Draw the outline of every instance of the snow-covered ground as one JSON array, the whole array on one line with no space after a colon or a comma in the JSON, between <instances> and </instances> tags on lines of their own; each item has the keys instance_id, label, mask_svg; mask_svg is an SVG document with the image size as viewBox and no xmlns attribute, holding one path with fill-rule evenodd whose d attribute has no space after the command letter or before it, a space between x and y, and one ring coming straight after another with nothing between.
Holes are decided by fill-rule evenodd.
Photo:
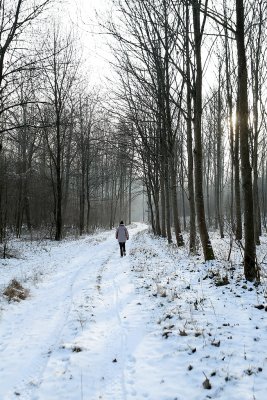
<instances>
[{"instance_id":1,"label":"snow-covered ground","mask_svg":"<svg viewBox=\"0 0 267 400\"><path fill-rule=\"evenodd\" d=\"M113 231L107 231L73 241L29 243L15 240L11 245L19 251L18 259L0 260L1 293L14 277L29 289L30 297L20 302L8 302L3 295L0 300L0 400L20 399L25 400L191 400L214 399L237 400L265 400L267 393L267 315L264 307L254 308L259 305L265 306L266 285L258 286L245 282L239 261L240 249L234 249L231 256L231 262L227 262L229 241L220 239L214 233L213 244L220 261L204 263L201 256L188 257L186 249L179 249L149 234L145 224L134 224L129 228L130 239L127 243L127 256L121 259ZM263 266L267 251L266 238L264 238L258 256Z\"/></svg>"}]
</instances>

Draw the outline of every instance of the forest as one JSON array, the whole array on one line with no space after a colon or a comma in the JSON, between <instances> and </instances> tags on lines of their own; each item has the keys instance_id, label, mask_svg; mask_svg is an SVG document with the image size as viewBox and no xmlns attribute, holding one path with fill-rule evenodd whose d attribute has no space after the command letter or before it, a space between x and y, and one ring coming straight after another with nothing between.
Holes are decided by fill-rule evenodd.
<instances>
[{"instance_id":1,"label":"forest","mask_svg":"<svg viewBox=\"0 0 267 400\"><path fill-rule=\"evenodd\" d=\"M110 53L110 75L104 88L92 84L79 37L74 28L57 17L57 0L0 0L0 256L4 257L9 237L49 237L58 241L70 234L83 235L99 227L112 228L122 219L131 224L133 198L144 190L147 203L149 223L154 234L179 247L188 245L188 251L193 254L201 250L206 261L215 259L209 232L216 231L238 244L243 255L244 275L249 282L260 278L260 268L257 261L257 248L267 223L267 167L266 114L267 110L266 73L266 27L267 5L266 0L204 0L112 0L107 18L96 16L100 34L105 35ZM188 242L183 238L187 233L190 237Z\"/></svg>"}]
</instances>

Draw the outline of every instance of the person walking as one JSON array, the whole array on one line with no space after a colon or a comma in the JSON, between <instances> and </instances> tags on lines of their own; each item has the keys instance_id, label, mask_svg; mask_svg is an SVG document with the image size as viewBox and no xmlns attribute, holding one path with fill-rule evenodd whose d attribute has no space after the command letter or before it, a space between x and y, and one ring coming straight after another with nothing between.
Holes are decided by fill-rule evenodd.
<instances>
[{"instance_id":1,"label":"person walking","mask_svg":"<svg viewBox=\"0 0 267 400\"><path fill-rule=\"evenodd\" d=\"M129 238L129 234L127 229L124 224L122 220L116 230L116 239L118 240L120 248L120 253L121 257L126 256L126 252L125 243Z\"/></svg>"}]
</instances>

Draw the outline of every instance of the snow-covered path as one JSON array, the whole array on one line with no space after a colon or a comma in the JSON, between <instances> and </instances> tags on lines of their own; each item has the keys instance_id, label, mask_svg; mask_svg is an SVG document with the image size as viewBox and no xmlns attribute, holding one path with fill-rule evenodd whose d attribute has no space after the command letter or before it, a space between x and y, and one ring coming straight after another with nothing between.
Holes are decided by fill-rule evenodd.
<instances>
[{"instance_id":1,"label":"snow-covered path","mask_svg":"<svg viewBox=\"0 0 267 400\"><path fill-rule=\"evenodd\" d=\"M80 285L79 289L75 288L76 295L75 300L76 306L72 318L70 318L61 335L61 350L50 355L48 364L45 371L38 395L38 399L73 399L77 398L92 399L127 399L127 393L126 386L133 384L130 378L134 361L131 355L135 346L145 334L147 319L149 315L148 310L140 314L140 306L137 300L134 286L130 278L129 263L127 258L120 259L117 246L115 250L108 256L104 262L99 262L99 256L94 256L96 267L94 276L88 276L88 271L84 271L76 282L75 286ZM81 327L76 327L78 322ZM135 234L132 230L131 235Z\"/></svg>"},{"instance_id":2,"label":"snow-covered path","mask_svg":"<svg viewBox=\"0 0 267 400\"><path fill-rule=\"evenodd\" d=\"M6 299L0 298L0 400L204 400L208 399L225 400L265 400L267 389L267 357L265 351L267 344L266 300L267 290L263 283L260 287L244 281L237 248L231 263L220 261L204 263L199 255L188 257L186 248L181 249L149 234L144 224L137 224L130 227L130 240L127 244L127 256L121 259L113 232L107 231L73 241L30 244L19 242L20 259L1 260L1 291L14 276L30 289L30 297L19 303L7 303ZM221 260L228 254L228 243L214 237L215 247L221 254ZM229 280L228 284L221 286L216 284L226 273ZM267 238L263 237L262 252L265 256L267 247ZM203 387L206 376L211 387ZM256 304L263 306L256 310Z\"/></svg>"},{"instance_id":3,"label":"snow-covered path","mask_svg":"<svg viewBox=\"0 0 267 400\"><path fill-rule=\"evenodd\" d=\"M19 304L10 305L8 312L4 312L1 321L1 333L0 352L1 356L0 369L1 382L0 389L0 398L4 400L16 398L25 399L74 399L78 398L91 399L126 399L126 386L132 385L131 374L134 368L133 349L146 333L149 310L140 311L141 300L138 303L134 285L130 280L129 262L127 256L121 260L113 232L108 234L98 242L92 244L85 241L78 243L76 249L69 245L63 258L58 249L53 249L50 259L58 259L54 273L44 279L32 293L31 298ZM129 231L132 237L146 226L141 225ZM130 242L126 251L130 250Z\"/></svg>"}]
</instances>

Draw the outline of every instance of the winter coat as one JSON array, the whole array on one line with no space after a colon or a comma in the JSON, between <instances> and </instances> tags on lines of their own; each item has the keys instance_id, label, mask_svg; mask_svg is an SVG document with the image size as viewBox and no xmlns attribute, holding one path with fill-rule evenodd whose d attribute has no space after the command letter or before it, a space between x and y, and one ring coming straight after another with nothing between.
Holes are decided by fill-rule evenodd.
<instances>
[{"instance_id":1,"label":"winter coat","mask_svg":"<svg viewBox=\"0 0 267 400\"><path fill-rule=\"evenodd\" d=\"M127 229L124 224L120 224L116 230L116 239L118 239L118 242L122 243L123 242L127 242L125 241L129 239L129 234Z\"/></svg>"}]
</instances>

